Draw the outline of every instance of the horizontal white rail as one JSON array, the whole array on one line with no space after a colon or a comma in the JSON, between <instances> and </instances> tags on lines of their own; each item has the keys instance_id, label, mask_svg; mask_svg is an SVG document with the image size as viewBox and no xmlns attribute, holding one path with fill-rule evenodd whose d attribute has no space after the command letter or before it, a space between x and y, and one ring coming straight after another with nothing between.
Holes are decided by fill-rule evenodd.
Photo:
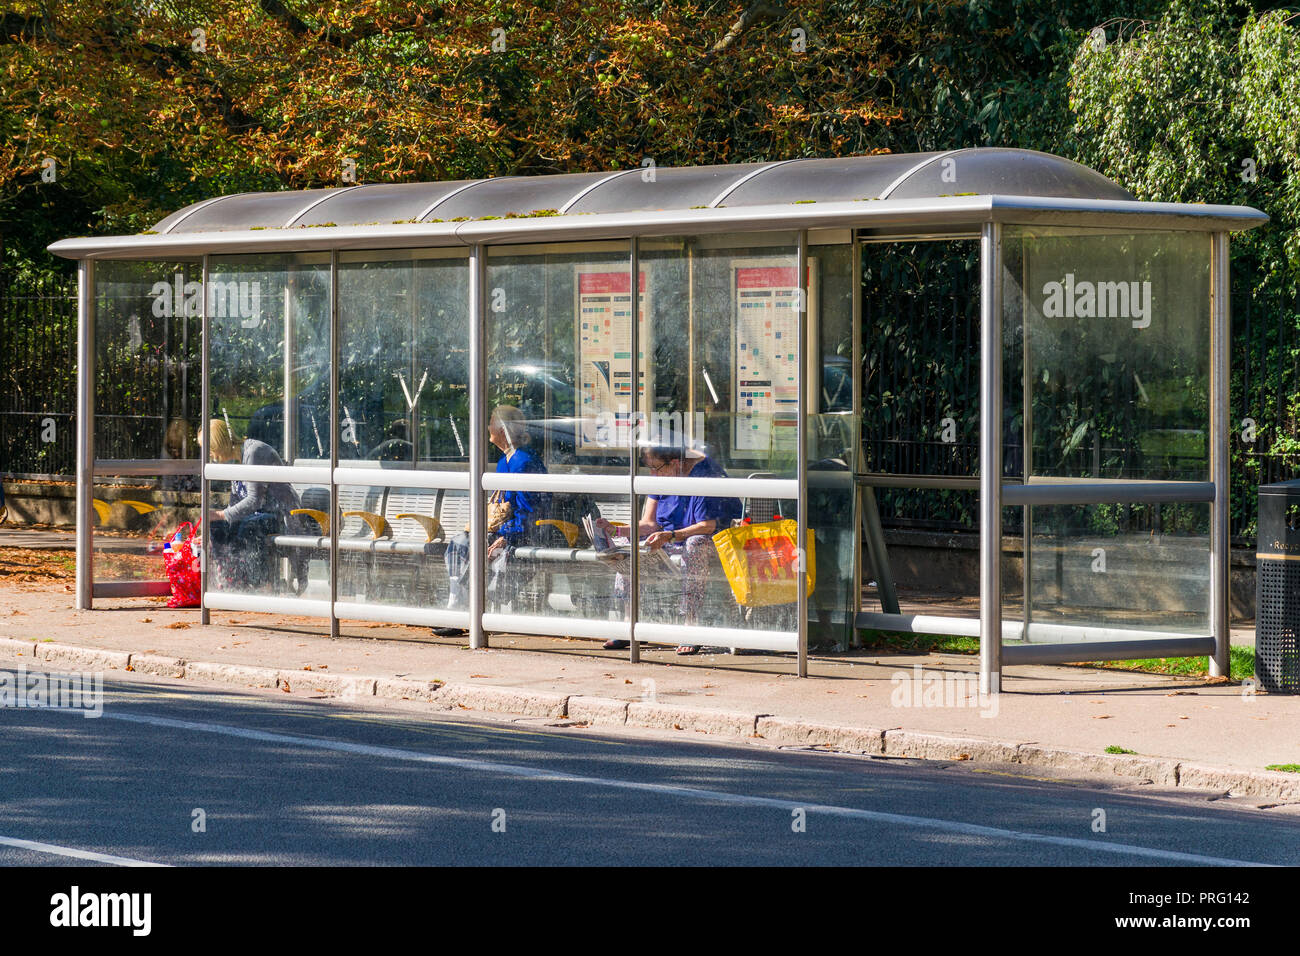
<instances>
[{"instance_id":1,"label":"horizontal white rail","mask_svg":"<svg viewBox=\"0 0 1300 956\"><path fill-rule=\"evenodd\" d=\"M1063 505L1084 505L1109 503L1206 502L1213 502L1216 488L1212 482L1134 481L1048 481L1035 480L1025 484L1003 484L1003 505L1029 505L1040 506Z\"/></svg>"},{"instance_id":2,"label":"horizontal white rail","mask_svg":"<svg viewBox=\"0 0 1300 956\"><path fill-rule=\"evenodd\" d=\"M382 605L370 603L335 602L335 616L341 619L392 623L413 626L446 627L469 627L469 614L465 611L440 608L420 608Z\"/></svg>"},{"instance_id":3,"label":"horizontal white rail","mask_svg":"<svg viewBox=\"0 0 1300 956\"><path fill-rule=\"evenodd\" d=\"M334 482L338 485L361 485L373 487L441 489L469 490L471 476L466 472L443 472L427 470L409 470L366 468L351 468L340 466L334 470Z\"/></svg>"},{"instance_id":4,"label":"horizontal white rail","mask_svg":"<svg viewBox=\"0 0 1300 956\"><path fill-rule=\"evenodd\" d=\"M636 639L640 642L656 644L711 646L720 646L793 653L797 651L797 633L791 632L775 631L638 622L635 626Z\"/></svg>"},{"instance_id":5,"label":"horizontal white rail","mask_svg":"<svg viewBox=\"0 0 1300 956\"><path fill-rule=\"evenodd\" d=\"M486 490L557 492L599 494L630 495L630 483L627 475L544 474L528 473L507 473L487 472L482 475L482 487Z\"/></svg>"},{"instance_id":6,"label":"horizontal white rail","mask_svg":"<svg viewBox=\"0 0 1300 956\"><path fill-rule=\"evenodd\" d=\"M1054 624L1030 622L1028 644L1071 644L1093 642L1194 640L1202 635L1173 632L1093 626ZM960 636L978 638L980 634L980 619L933 615L915 615L862 612L857 615L857 627L900 632ZM1002 634L1004 642L1023 642L1023 621L1003 621Z\"/></svg>"},{"instance_id":7,"label":"horizontal white rail","mask_svg":"<svg viewBox=\"0 0 1300 956\"><path fill-rule=\"evenodd\" d=\"M277 466L209 463L204 466L204 477L209 480L227 481L231 480L329 485L330 479L330 469L326 466Z\"/></svg>"},{"instance_id":8,"label":"horizontal white rail","mask_svg":"<svg viewBox=\"0 0 1300 956\"><path fill-rule=\"evenodd\" d=\"M637 495L686 495L716 497L751 497L796 499L798 495L798 481L794 479L744 478L659 477L640 474L635 480L634 487Z\"/></svg>"},{"instance_id":9,"label":"horizontal white rail","mask_svg":"<svg viewBox=\"0 0 1300 956\"><path fill-rule=\"evenodd\" d=\"M627 621L600 620L554 616L520 615L497 613L483 613L482 618L484 630L496 632L512 632L552 636L563 636L611 640L630 640L631 630Z\"/></svg>"},{"instance_id":10,"label":"horizontal white rail","mask_svg":"<svg viewBox=\"0 0 1300 956\"><path fill-rule=\"evenodd\" d=\"M264 594L247 594L217 591L205 591L203 597L203 606L212 609L275 613L328 618L330 613L330 602L325 600L290 598Z\"/></svg>"}]
</instances>

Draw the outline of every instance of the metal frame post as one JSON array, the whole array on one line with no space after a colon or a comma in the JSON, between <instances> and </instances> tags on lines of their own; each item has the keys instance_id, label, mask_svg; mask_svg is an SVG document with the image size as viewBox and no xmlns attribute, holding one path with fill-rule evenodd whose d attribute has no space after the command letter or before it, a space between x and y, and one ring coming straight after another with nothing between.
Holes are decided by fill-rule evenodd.
<instances>
[{"instance_id":1,"label":"metal frame post","mask_svg":"<svg viewBox=\"0 0 1300 956\"><path fill-rule=\"evenodd\" d=\"M809 402L808 357L802 354L808 347L808 231L800 228L797 239L798 321L798 341L801 361L797 363L798 387L796 457L798 488L796 550L800 560L796 563L797 580L797 673L799 677L808 677L808 599L806 583L807 577L808 496L807 492L809 411L811 406L815 415L816 405Z\"/></svg>"},{"instance_id":2,"label":"metal frame post","mask_svg":"<svg viewBox=\"0 0 1300 956\"><path fill-rule=\"evenodd\" d=\"M1029 315L1022 310L1021 324L1022 388L1022 481L1028 484L1032 471L1032 440L1033 436L1032 403L1033 390L1030 352L1031 344L1030 339L1031 333ZM1025 644L1031 643L1033 605L1032 596L1033 577L1032 572L1032 507L1026 503L1022 510L1022 592L1023 612L1022 639ZM1028 263L1022 255L1022 276L1020 285L1022 289L1028 288Z\"/></svg>"},{"instance_id":3,"label":"metal frame post","mask_svg":"<svg viewBox=\"0 0 1300 956\"><path fill-rule=\"evenodd\" d=\"M296 359L296 331L294 327L294 315L297 305L297 294L299 283L298 264L290 260L286 262L286 279L283 293L284 297L282 312L284 354L283 358L282 419L283 460L291 465L297 457L297 423L298 411L294 367Z\"/></svg>"},{"instance_id":4,"label":"metal frame post","mask_svg":"<svg viewBox=\"0 0 1300 956\"><path fill-rule=\"evenodd\" d=\"M1230 263L1227 232L1212 233L1211 258L1211 287L1210 462L1211 480L1214 486L1214 499L1211 505L1211 575L1210 622L1216 650L1209 661L1209 674L1214 677L1230 675L1230 440L1229 405L1231 320L1230 301Z\"/></svg>"},{"instance_id":5,"label":"metal frame post","mask_svg":"<svg viewBox=\"0 0 1300 956\"><path fill-rule=\"evenodd\" d=\"M1001 512L1002 430L1002 295L1001 282L1002 256L1002 226L991 222L983 225L981 230L980 467L980 693L995 694L1000 692L1002 656L1001 558L1002 528Z\"/></svg>"},{"instance_id":6,"label":"metal frame post","mask_svg":"<svg viewBox=\"0 0 1300 956\"><path fill-rule=\"evenodd\" d=\"M469 559L470 569L469 626L470 648L475 649L487 648L488 643L482 622L485 608L485 542L486 534L485 497L482 482L486 457L486 378L485 355L486 289L486 246L478 242L470 248L469 322L470 326L469 357L469 490L470 506Z\"/></svg>"},{"instance_id":7,"label":"metal frame post","mask_svg":"<svg viewBox=\"0 0 1300 956\"><path fill-rule=\"evenodd\" d=\"M199 426L199 466L201 509L201 522L207 524L211 510L211 497L209 481L206 477L207 456L210 446L208 438L210 423L210 333L209 298L210 256L203 255L201 269L200 340L201 412ZM210 565L211 535L207 534L200 562L201 624L206 625L210 623L211 612L207 605L206 596L210 581L209 569Z\"/></svg>"},{"instance_id":8,"label":"metal frame post","mask_svg":"<svg viewBox=\"0 0 1300 956\"><path fill-rule=\"evenodd\" d=\"M90 610L93 605L93 516L94 452L93 430L94 426L95 325L94 304L94 262L81 259L78 264L78 369L76 442L77 446L76 525L76 610Z\"/></svg>"},{"instance_id":9,"label":"metal frame post","mask_svg":"<svg viewBox=\"0 0 1300 956\"><path fill-rule=\"evenodd\" d=\"M850 475L855 477L865 466L862 443L862 299L862 245L856 236L851 234L851 283L852 287L851 310L852 359L851 380L853 385L852 406L853 417L851 455L849 463ZM860 647L861 641L856 622L862 611L863 569L863 554L861 524L862 502L863 494L854 480L853 505L856 512L851 523L853 529L852 574L853 597L850 611L852 618L849 628L849 646Z\"/></svg>"},{"instance_id":10,"label":"metal frame post","mask_svg":"<svg viewBox=\"0 0 1300 956\"><path fill-rule=\"evenodd\" d=\"M636 637L636 624L639 614L639 514L635 491L635 480L639 462L638 441L644 409L641 400L639 323L641 319L641 304L639 290L639 240L635 237L630 240L630 281L631 303L630 341L632 398L632 415L629 424L629 492L630 499L629 558L629 598L627 607L629 631L629 661L634 664L640 662L640 645ZM688 404L688 416L693 409Z\"/></svg>"},{"instance_id":11,"label":"metal frame post","mask_svg":"<svg viewBox=\"0 0 1300 956\"><path fill-rule=\"evenodd\" d=\"M339 254L337 248L330 251L329 315L330 319L329 353L330 481L329 485L330 497L329 591L330 613L330 633L332 638L339 637L339 620L335 610L338 598L339 528L341 521L338 484L335 479L335 471L338 467L340 433L339 410L339 363L340 359L339 336L338 278ZM295 400L294 418L296 425L297 412Z\"/></svg>"}]
</instances>

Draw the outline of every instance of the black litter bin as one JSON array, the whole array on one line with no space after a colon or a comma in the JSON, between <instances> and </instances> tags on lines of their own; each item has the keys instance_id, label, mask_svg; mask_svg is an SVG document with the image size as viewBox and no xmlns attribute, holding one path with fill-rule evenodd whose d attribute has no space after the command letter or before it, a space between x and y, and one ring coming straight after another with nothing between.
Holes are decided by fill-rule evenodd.
<instances>
[{"instance_id":1,"label":"black litter bin","mask_svg":"<svg viewBox=\"0 0 1300 956\"><path fill-rule=\"evenodd\" d=\"M1257 558L1256 675L1262 687L1271 692L1300 694L1300 479L1260 487Z\"/></svg>"}]
</instances>

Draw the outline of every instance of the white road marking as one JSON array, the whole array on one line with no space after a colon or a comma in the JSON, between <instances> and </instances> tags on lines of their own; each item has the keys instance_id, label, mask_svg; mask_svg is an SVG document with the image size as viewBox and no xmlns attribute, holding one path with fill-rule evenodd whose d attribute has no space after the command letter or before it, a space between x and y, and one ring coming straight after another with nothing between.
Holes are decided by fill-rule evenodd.
<instances>
[{"instance_id":1,"label":"white road marking","mask_svg":"<svg viewBox=\"0 0 1300 956\"><path fill-rule=\"evenodd\" d=\"M557 782L661 794L742 806L775 808L788 812L796 809L838 817L940 831L995 840L1009 840L1081 849L1092 852L1195 865L1254 866L1266 864L1110 842L1033 833L934 818L717 791L682 786L588 776L521 765L425 753L394 748L242 728L218 724L136 714L105 711L103 718L142 724L343 753L415 762L537 781Z\"/></svg>"},{"instance_id":2,"label":"white road marking","mask_svg":"<svg viewBox=\"0 0 1300 956\"><path fill-rule=\"evenodd\" d=\"M44 853L127 867L164 867L168 864L156 863L39 842L0 836L0 845Z\"/></svg>"}]
</instances>

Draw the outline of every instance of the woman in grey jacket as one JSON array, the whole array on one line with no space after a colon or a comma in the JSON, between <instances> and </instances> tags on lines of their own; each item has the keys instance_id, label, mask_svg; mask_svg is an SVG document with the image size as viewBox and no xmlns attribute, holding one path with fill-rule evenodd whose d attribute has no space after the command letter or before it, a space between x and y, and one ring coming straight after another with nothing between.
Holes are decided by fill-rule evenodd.
<instances>
[{"instance_id":1,"label":"woman in grey jacket","mask_svg":"<svg viewBox=\"0 0 1300 956\"><path fill-rule=\"evenodd\" d=\"M288 482L232 480L229 506L222 510L214 510L209 517L209 528L213 551L225 579L224 586L234 590L249 590L263 587L272 581L270 535L302 533L300 518L290 513L300 507L300 498ZM213 418L209 427L209 459L214 462L283 467L284 462L270 445L255 439L245 440L237 446L225 421ZM305 584L305 562L297 560L294 569L300 585ZM292 554L300 558L306 555L296 548Z\"/></svg>"}]
</instances>

